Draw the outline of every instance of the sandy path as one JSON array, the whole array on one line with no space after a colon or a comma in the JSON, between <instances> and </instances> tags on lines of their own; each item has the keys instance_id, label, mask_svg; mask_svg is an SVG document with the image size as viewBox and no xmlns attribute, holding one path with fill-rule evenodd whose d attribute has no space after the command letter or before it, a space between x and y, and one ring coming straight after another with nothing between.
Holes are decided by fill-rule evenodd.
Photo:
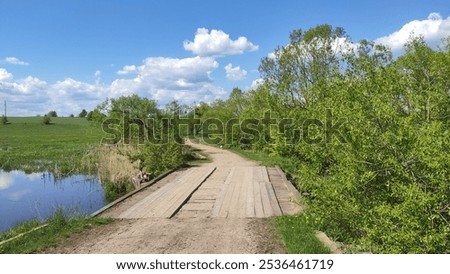
<instances>
[{"instance_id":1,"label":"sandy path","mask_svg":"<svg viewBox=\"0 0 450 274\"><path fill-rule=\"evenodd\" d=\"M229 151L200 144L188 143L194 147L200 149L209 155L213 162L201 165L206 167L213 166L217 168L208 179L197 189L189 200L173 218L134 218L124 219L118 217L141 201L185 174L186 170L177 171L156 184L138 193L101 215L115 218L113 223L97 227L71 237L62 245L48 249L46 253L216 253L283 253L284 249L278 241L269 219L261 218L211 218L211 214L216 198L219 194L225 180L233 167L253 167L259 164L245 159Z\"/></svg>"}]
</instances>

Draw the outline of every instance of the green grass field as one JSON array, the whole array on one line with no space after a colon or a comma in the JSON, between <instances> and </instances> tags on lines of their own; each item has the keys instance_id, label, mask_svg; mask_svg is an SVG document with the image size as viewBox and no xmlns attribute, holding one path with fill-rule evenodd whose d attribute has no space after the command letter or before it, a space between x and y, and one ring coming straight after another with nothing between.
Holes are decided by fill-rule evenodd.
<instances>
[{"instance_id":1,"label":"green grass field","mask_svg":"<svg viewBox=\"0 0 450 274\"><path fill-rule=\"evenodd\" d=\"M29 172L51 170L63 173L78 172L85 171L90 168L86 165L86 156L89 149L100 144L102 136L101 125L91 122L83 118L52 118L52 125L45 125L42 123L43 117L8 117L9 124L5 125L0 125L0 169L7 170L20 169Z\"/></svg>"}]
</instances>

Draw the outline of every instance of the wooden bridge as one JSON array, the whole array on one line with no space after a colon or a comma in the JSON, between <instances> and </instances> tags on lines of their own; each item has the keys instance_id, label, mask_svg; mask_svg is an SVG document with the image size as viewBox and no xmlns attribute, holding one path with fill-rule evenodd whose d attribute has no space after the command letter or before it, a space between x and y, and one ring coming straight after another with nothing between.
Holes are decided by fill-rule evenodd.
<instances>
[{"instance_id":1,"label":"wooden bridge","mask_svg":"<svg viewBox=\"0 0 450 274\"><path fill-rule=\"evenodd\" d=\"M299 194L293 185L289 182L281 169L277 167L256 166L231 166L219 168L212 166L193 167L189 169L178 171L168 176L147 190L139 192L115 207L119 209L109 210L103 214L110 217L122 219L163 218L171 218L175 216L183 218L193 218L197 217L212 218L262 218L283 215L291 215L299 212L300 208L297 203Z\"/></svg>"}]
</instances>

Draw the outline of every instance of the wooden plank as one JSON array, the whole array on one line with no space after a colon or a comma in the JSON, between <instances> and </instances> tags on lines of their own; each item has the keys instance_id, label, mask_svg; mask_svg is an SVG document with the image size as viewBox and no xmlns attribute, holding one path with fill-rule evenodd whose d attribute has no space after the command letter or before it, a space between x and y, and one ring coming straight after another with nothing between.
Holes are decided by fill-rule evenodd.
<instances>
[{"instance_id":1,"label":"wooden plank","mask_svg":"<svg viewBox=\"0 0 450 274\"><path fill-rule=\"evenodd\" d=\"M196 168L196 170L181 183L177 189L176 189L166 197L164 199L158 206L154 208L152 217L160 217L171 218L179 209L183 205L185 201L205 180L214 170L210 168L207 169L203 168Z\"/></svg>"},{"instance_id":2,"label":"wooden plank","mask_svg":"<svg viewBox=\"0 0 450 274\"><path fill-rule=\"evenodd\" d=\"M238 215L238 207L239 195L241 191L242 184L241 183L241 179L242 181L244 171L242 167L237 167L234 175L231 182L232 189L224 201L224 206L227 210L227 214L222 214L222 217L237 217Z\"/></svg>"},{"instance_id":3,"label":"wooden plank","mask_svg":"<svg viewBox=\"0 0 450 274\"><path fill-rule=\"evenodd\" d=\"M219 217L220 213L222 209L225 198L229 189L230 184L235 171L235 167L232 167L226 179L216 200L213 208L211 216L214 217Z\"/></svg>"},{"instance_id":4,"label":"wooden plank","mask_svg":"<svg viewBox=\"0 0 450 274\"><path fill-rule=\"evenodd\" d=\"M159 199L160 196L164 195L168 192L174 187L175 183L176 182L171 182L154 192L137 203L124 212L119 215L119 218L142 218L148 210L150 210L154 202Z\"/></svg>"},{"instance_id":5,"label":"wooden plank","mask_svg":"<svg viewBox=\"0 0 450 274\"><path fill-rule=\"evenodd\" d=\"M281 179L287 189L291 194L292 196L296 196L299 192L298 191L293 184L289 181L284 173L279 166L275 166L275 168L281 177Z\"/></svg>"},{"instance_id":6,"label":"wooden plank","mask_svg":"<svg viewBox=\"0 0 450 274\"><path fill-rule=\"evenodd\" d=\"M282 214L291 215L295 214L302 210L302 207L296 203L299 199L300 194L296 188L287 180L286 176L280 168L277 166L274 168L268 168L269 177L270 177L273 188L282 212Z\"/></svg>"},{"instance_id":7,"label":"wooden plank","mask_svg":"<svg viewBox=\"0 0 450 274\"><path fill-rule=\"evenodd\" d=\"M253 167L254 180L260 182L260 181L264 181L263 173L261 171L261 167L259 166L255 166L257 167Z\"/></svg>"},{"instance_id":8,"label":"wooden plank","mask_svg":"<svg viewBox=\"0 0 450 274\"><path fill-rule=\"evenodd\" d=\"M238 207L237 210L237 217L242 218L248 217L246 213L247 209L247 195L248 185L251 185L252 173L252 168L250 167L245 167L244 169L243 167L244 175L240 178L236 178L238 179L241 186L240 189L239 194L239 198L237 202Z\"/></svg>"},{"instance_id":9,"label":"wooden plank","mask_svg":"<svg viewBox=\"0 0 450 274\"><path fill-rule=\"evenodd\" d=\"M164 215L168 218L172 218L181 208L189 199L196 190L201 186L203 182L205 182L210 175L214 172L216 168L214 167L212 168L205 168L204 172L201 177L200 177L196 183L192 184L192 187L186 189L186 191L182 197L174 204L172 206L169 210L166 211L166 215Z\"/></svg>"},{"instance_id":10,"label":"wooden plank","mask_svg":"<svg viewBox=\"0 0 450 274\"><path fill-rule=\"evenodd\" d=\"M269 196L266 185L268 183L265 181L262 181L258 182L260 187L261 197L264 213L264 217L268 217L273 216L273 210L271 205Z\"/></svg>"},{"instance_id":11,"label":"wooden plank","mask_svg":"<svg viewBox=\"0 0 450 274\"><path fill-rule=\"evenodd\" d=\"M259 182L258 182L255 177L253 180L254 194L254 203L255 217L259 218L263 218L264 216L264 211L262 199L261 195L261 191ZM254 175L258 176L255 174L257 171L258 170L254 169Z\"/></svg>"},{"instance_id":12,"label":"wooden plank","mask_svg":"<svg viewBox=\"0 0 450 274\"><path fill-rule=\"evenodd\" d=\"M267 169L265 166L264 166L260 167L260 168L262 175L262 180L268 182L270 181Z\"/></svg>"},{"instance_id":13,"label":"wooden plank","mask_svg":"<svg viewBox=\"0 0 450 274\"><path fill-rule=\"evenodd\" d=\"M245 212L245 216L251 218L255 217L255 197L254 184L254 180L253 169L249 169L248 172L248 180L246 186L247 186Z\"/></svg>"},{"instance_id":14,"label":"wooden plank","mask_svg":"<svg viewBox=\"0 0 450 274\"><path fill-rule=\"evenodd\" d=\"M267 191L269 198L273 214L273 215L278 216L282 215L282 213L277 197L272 185L271 182L267 181L266 184Z\"/></svg>"},{"instance_id":15,"label":"wooden plank","mask_svg":"<svg viewBox=\"0 0 450 274\"><path fill-rule=\"evenodd\" d=\"M173 214L177 212L185 202L192 194L206 179L215 169L214 167L208 167L206 168L193 168L184 175L175 181L168 184L153 193L136 204L125 212L120 215L121 218L138 218L161 217L171 218Z\"/></svg>"},{"instance_id":16,"label":"wooden plank","mask_svg":"<svg viewBox=\"0 0 450 274\"><path fill-rule=\"evenodd\" d=\"M214 204L213 202L205 203L192 203L190 202L186 204L182 207L183 212L184 211L210 211L212 208Z\"/></svg>"},{"instance_id":17,"label":"wooden plank","mask_svg":"<svg viewBox=\"0 0 450 274\"><path fill-rule=\"evenodd\" d=\"M202 174L202 170L196 168L193 173L190 174L177 184L177 188L167 195L161 198L161 200L152 210L146 217L164 217L168 218L171 209L179 203L179 199L185 195L185 193L191 189L195 183L199 181Z\"/></svg>"},{"instance_id":18,"label":"wooden plank","mask_svg":"<svg viewBox=\"0 0 450 274\"><path fill-rule=\"evenodd\" d=\"M180 190L180 186L185 182L189 180L197 174L198 170L197 168L189 170L185 175L181 177L169 186L166 190L159 192L157 197L152 200L143 208L145 212L139 216L142 218L157 217L162 217L161 212L166 205L166 203L170 203L173 199L175 194Z\"/></svg>"}]
</instances>

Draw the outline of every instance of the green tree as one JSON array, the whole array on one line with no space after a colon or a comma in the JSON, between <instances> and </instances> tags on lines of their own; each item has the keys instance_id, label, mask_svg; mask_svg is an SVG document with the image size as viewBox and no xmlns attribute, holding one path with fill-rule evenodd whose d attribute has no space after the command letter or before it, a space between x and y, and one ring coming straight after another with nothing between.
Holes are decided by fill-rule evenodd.
<instances>
[{"instance_id":1,"label":"green tree","mask_svg":"<svg viewBox=\"0 0 450 274\"><path fill-rule=\"evenodd\" d=\"M327 88L327 83L340 75L340 68L343 54L348 47L349 40L343 28L334 28L329 25L320 25L305 32L300 29L294 30L290 35L290 42L287 46L281 47L275 50L273 56L264 58L261 63L259 70L269 87L272 94L280 96L278 98L284 106L290 108L298 106L306 107L320 100L330 92Z\"/></svg>"},{"instance_id":2,"label":"green tree","mask_svg":"<svg viewBox=\"0 0 450 274\"><path fill-rule=\"evenodd\" d=\"M49 114L48 112L47 116L52 117L58 117L57 112L55 111L49 111Z\"/></svg>"},{"instance_id":3,"label":"green tree","mask_svg":"<svg viewBox=\"0 0 450 274\"><path fill-rule=\"evenodd\" d=\"M83 118L85 118L87 115L88 114L86 110L84 109L79 113L78 117Z\"/></svg>"},{"instance_id":4,"label":"green tree","mask_svg":"<svg viewBox=\"0 0 450 274\"><path fill-rule=\"evenodd\" d=\"M123 139L120 141L130 144L143 144L148 134L153 134L154 123L159 123L161 116L161 112L157 107L156 102L147 98L142 98L135 94L128 96L124 96L117 98L108 99L104 102L96 107L90 116L91 119L101 123L107 122L109 123L113 123L115 128L122 133ZM115 140L119 141L120 139Z\"/></svg>"}]
</instances>

